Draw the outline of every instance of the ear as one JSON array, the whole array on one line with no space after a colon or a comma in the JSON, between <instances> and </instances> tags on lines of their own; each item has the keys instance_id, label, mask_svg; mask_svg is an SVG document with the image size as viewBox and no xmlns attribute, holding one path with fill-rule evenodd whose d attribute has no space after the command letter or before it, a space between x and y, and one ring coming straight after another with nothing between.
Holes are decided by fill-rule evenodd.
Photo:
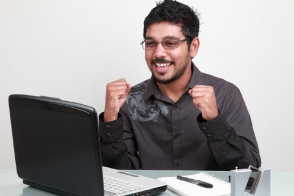
<instances>
[{"instance_id":1,"label":"ear","mask_svg":"<svg viewBox=\"0 0 294 196\"><path fill-rule=\"evenodd\" d=\"M193 58L195 57L198 52L199 47L200 45L200 41L198 37L195 37L192 41L190 46L190 50L189 54L190 52L190 57Z\"/></svg>"}]
</instances>

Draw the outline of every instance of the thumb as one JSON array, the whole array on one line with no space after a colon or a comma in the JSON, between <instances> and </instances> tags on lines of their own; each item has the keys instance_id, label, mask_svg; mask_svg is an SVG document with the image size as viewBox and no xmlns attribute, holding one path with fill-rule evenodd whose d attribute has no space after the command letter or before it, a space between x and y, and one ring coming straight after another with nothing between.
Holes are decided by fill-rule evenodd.
<instances>
[{"instance_id":1,"label":"thumb","mask_svg":"<svg viewBox=\"0 0 294 196\"><path fill-rule=\"evenodd\" d=\"M130 91L132 86L130 85L132 84L127 84L126 94L127 92L127 95Z\"/></svg>"}]
</instances>

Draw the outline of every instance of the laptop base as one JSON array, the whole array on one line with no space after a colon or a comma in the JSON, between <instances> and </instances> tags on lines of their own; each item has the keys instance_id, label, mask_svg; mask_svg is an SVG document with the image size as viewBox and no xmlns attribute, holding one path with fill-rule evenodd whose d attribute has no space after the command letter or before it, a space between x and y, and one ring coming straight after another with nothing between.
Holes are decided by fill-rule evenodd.
<instances>
[{"instance_id":1,"label":"laptop base","mask_svg":"<svg viewBox=\"0 0 294 196\"><path fill-rule=\"evenodd\" d=\"M58 194L64 196L81 196L71 193L67 192L57 189L43 185L32 182L27 180L23 180L23 183L30 186L34 188L37 188L46 191L56 194ZM152 190L144 191L140 193L130 194L126 196L136 196L142 195L146 196L158 194L166 191L167 187L168 186L164 186L162 187L155 188ZM106 195L111 195L113 194L106 193Z\"/></svg>"}]
</instances>

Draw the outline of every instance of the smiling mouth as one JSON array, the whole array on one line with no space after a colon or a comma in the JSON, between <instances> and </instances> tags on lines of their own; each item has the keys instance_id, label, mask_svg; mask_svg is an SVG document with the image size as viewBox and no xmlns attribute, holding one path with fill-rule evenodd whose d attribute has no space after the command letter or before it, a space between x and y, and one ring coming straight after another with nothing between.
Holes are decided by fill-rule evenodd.
<instances>
[{"instance_id":1,"label":"smiling mouth","mask_svg":"<svg viewBox=\"0 0 294 196\"><path fill-rule=\"evenodd\" d=\"M163 74L168 71L168 70L171 66L173 63L156 63L152 64L155 65L156 69L157 72L162 75Z\"/></svg>"},{"instance_id":2,"label":"smiling mouth","mask_svg":"<svg viewBox=\"0 0 294 196\"><path fill-rule=\"evenodd\" d=\"M156 63L156 66L159 67L163 67L170 66L171 63Z\"/></svg>"}]
</instances>

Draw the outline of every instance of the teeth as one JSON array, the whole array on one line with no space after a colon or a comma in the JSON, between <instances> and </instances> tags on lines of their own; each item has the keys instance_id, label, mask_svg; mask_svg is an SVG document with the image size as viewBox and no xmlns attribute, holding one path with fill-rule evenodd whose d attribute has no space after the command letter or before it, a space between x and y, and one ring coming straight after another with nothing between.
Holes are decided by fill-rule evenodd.
<instances>
[{"instance_id":1,"label":"teeth","mask_svg":"<svg viewBox=\"0 0 294 196\"><path fill-rule=\"evenodd\" d=\"M156 66L162 67L166 66L169 66L171 64L169 63L156 63Z\"/></svg>"}]
</instances>

